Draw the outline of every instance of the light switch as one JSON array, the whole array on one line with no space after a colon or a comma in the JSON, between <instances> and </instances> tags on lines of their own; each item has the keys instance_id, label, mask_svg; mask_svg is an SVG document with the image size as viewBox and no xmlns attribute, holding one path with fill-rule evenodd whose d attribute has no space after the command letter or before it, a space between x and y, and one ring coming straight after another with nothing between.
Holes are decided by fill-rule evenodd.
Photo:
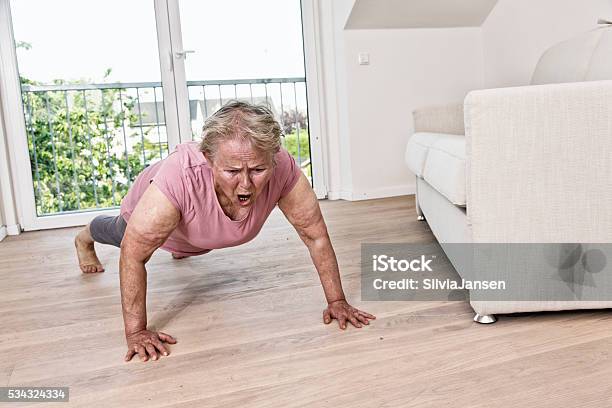
<instances>
[{"instance_id":1,"label":"light switch","mask_svg":"<svg viewBox=\"0 0 612 408\"><path fill-rule=\"evenodd\" d=\"M359 53L358 56L358 61L360 65L369 65L370 61L370 58L369 53Z\"/></svg>"}]
</instances>

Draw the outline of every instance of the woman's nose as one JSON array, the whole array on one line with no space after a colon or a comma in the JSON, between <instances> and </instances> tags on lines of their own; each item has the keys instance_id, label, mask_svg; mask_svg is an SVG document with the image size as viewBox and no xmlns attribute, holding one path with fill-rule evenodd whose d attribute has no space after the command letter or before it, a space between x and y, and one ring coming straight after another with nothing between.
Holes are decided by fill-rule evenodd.
<instances>
[{"instance_id":1,"label":"woman's nose","mask_svg":"<svg viewBox=\"0 0 612 408\"><path fill-rule=\"evenodd\" d=\"M247 189L251 187L252 183L250 176L248 172L242 172L241 175L239 186L242 188Z\"/></svg>"}]
</instances>

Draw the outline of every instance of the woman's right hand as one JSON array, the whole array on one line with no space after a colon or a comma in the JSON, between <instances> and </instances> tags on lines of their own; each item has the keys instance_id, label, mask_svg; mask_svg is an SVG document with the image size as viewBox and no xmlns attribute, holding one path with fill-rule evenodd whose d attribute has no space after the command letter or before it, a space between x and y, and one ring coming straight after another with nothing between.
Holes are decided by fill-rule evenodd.
<instances>
[{"instance_id":1,"label":"woman's right hand","mask_svg":"<svg viewBox=\"0 0 612 408\"><path fill-rule=\"evenodd\" d=\"M128 351L125 357L126 362L130 361L136 353L140 356L141 361L146 362L150 358L157 360L161 355L168 356L170 352L169 348L164 345L164 343L175 344L177 343L176 339L165 333L146 330L142 330L125 336L126 338Z\"/></svg>"}]
</instances>

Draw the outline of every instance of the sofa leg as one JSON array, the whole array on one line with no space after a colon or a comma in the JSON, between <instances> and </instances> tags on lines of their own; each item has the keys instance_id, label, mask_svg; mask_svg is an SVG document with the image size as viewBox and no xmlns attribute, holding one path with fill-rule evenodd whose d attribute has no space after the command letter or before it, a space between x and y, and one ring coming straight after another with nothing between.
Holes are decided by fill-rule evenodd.
<instances>
[{"instance_id":1,"label":"sofa leg","mask_svg":"<svg viewBox=\"0 0 612 408\"><path fill-rule=\"evenodd\" d=\"M415 207L417 215L417 221L425 221L425 218L420 207L418 197L418 189L419 179L417 175L416 180L416 182L415 187L416 185L415 198Z\"/></svg>"},{"instance_id":2,"label":"sofa leg","mask_svg":"<svg viewBox=\"0 0 612 408\"><path fill-rule=\"evenodd\" d=\"M481 315L477 313L476 313L473 320L478 323L483 324L491 324L496 322L497 318L493 315Z\"/></svg>"}]
</instances>

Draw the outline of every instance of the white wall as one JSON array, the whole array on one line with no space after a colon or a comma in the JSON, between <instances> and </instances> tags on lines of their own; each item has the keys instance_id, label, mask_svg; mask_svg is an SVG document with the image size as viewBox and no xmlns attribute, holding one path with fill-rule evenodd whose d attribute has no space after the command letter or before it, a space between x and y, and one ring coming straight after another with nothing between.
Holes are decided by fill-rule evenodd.
<instances>
[{"instance_id":1,"label":"white wall","mask_svg":"<svg viewBox=\"0 0 612 408\"><path fill-rule=\"evenodd\" d=\"M344 38L348 115L350 130L350 159L352 182L351 199L363 199L415 193L414 178L405 165L404 154L407 141L413 130L412 111L420 107L462 100L468 91L482 87L483 72L481 28L453 28L447 29L348 30L344 31ZM370 57L370 65L358 65L359 52L367 52Z\"/></svg>"},{"instance_id":2,"label":"white wall","mask_svg":"<svg viewBox=\"0 0 612 408\"><path fill-rule=\"evenodd\" d=\"M555 44L583 32L596 28L598 18L606 18L612 20L612 0L500 0L483 25L484 62L484 84L486 88L527 85L539 58L546 49Z\"/></svg>"},{"instance_id":3,"label":"white wall","mask_svg":"<svg viewBox=\"0 0 612 408\"><path fill-rule=\"evenodd\" d=\"M322 65L322 76L325 90L323 100L327 114L325 134L328 193L330 199L345 199L352 200L411 194L415 192L414 177L405 166L404 155L406 143L413 130L412 111L423 106L462 100L468 91L482 87L482 42L479 28L345 30L345 26L356 0L319 0ZM359 52L367 52L370 56L370 66L359 66L357 61Z\"/></svg>"}]
</instances>

